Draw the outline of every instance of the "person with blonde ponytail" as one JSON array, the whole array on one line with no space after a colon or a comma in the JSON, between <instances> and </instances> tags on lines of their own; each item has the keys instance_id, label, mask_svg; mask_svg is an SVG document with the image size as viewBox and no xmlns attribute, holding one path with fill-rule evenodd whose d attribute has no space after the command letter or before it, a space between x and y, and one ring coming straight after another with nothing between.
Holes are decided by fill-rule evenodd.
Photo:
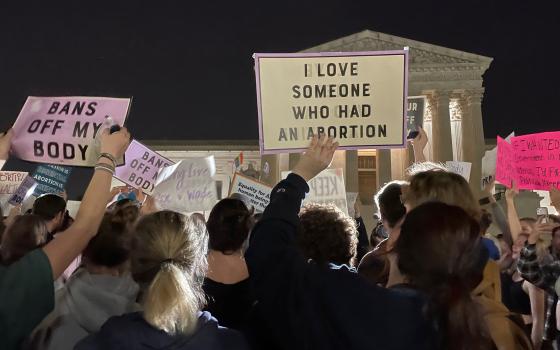
<instances>
[{"instance_id":1,"label":"person with blonde ponytail","mask_svg":"<svg viewBox=\"0 0 560 350\"><path fill-rule=\"evenodd\" d=\"M208 235L204 226L200 221L172 211L160 211L142 217L135 226L133 248L131 254L131 271L133 278L140 286L139 301L143 311L111 318L104 324L99 332L85 339L77 345L75 349L172 349L176 350L201 349L215 350L226 349L247 349L245 341L239 333L219 326L217 320L207 312L202 312L205 301L202 285L207 267L206 257L208 242Z\"/></svg>"}]
</instances>

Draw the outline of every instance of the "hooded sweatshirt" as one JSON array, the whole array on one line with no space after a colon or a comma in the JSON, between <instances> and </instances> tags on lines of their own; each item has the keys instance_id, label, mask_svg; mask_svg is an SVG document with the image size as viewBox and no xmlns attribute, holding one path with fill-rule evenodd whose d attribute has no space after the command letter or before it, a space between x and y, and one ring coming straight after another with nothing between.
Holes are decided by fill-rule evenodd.
<instances>
[{"instance_id":1,"label":"hooded sweatshirt","mask_svg":"<svg viewBox=\"0 0 560 350\"><path fill-rule=\"evenodd\" d=\"M55 310L41 323L32 336L29 346L34 349L54 349L58 350L73 349L76 343L90 334L97 332L110 317L120 315L139 310L135 301L140 287L128 276L117 277L108 275L97 275L91 274L84 269L78 269L63 288L56 293L56 303Z\"/></svg>"},{"instance_id":2,"label":"hooded sweatshirt","mask_svg":"<svg viewBox=\"0 0 560 350\"><path fill-rule=\"evenodd\" d=\"M171 335L150 325L143 317L141 313L138 312L112 318L103 326L99 332L81 341L74 349L81 350L92 350L96 349L111 350L123 349L154 350L220 350L224 349L233 350L245 350L249 349L242 335L236 331L218 326L218 321L207 312L199 312L198 325L193 335Z\"/></svg>"}]
</instances>

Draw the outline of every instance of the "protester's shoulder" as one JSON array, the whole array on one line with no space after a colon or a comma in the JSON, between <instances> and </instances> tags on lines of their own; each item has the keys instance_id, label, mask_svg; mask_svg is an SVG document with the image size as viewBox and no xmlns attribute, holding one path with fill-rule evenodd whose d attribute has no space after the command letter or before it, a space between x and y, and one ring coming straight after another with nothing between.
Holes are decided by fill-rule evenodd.
<instances>
[{"instance_id":1,"label":"protester's shoulder","mask_svg":"<svg viewBox=\"0 0 560 350\"><path fill-rule=\"evenodd\" d=\"M27 274L37 275L40 274L46 274L52 280L52 271L51 266L49 260L47 256L42 249L35 249L27 254L17 261L7 266L0 266L0 274L5 275L11 272L24 272Z\"/></svg>"},{"instance_id":2,"label":"protester's shoulder","mask_svg":"<svg viewBox=\"0 0 560 350\"><path fill-rule=\"evenodd\" d=\"M127 348L127 342L136 340L138 335L144 335L146 324L140 313L132 313L119 316L114 316L108 319L98 332L89 336L81 341L76 345L75 349L80 350L84 350L104 348L105 350L112 349L123 349Z\"/></svg>"},{"instance_id":3,"label":"protester's shoulder","mask_svg":"<svg viewBox=\"0 0 560 350\"><path fill-rule=\"evenodd\" d=\"M249 349L249 346L244 336L239 332L235 330L227 328L222 327L218 327L217 332L219 335L220 343L224 345L224 349L228 349L241 350Z\"/></svg>"},{"instance_id":4,"label":"protester's shoulder","mask_svg":"<svg viewBox=\"0 0 560 350\"><path fill-rule=\"evenodd\" d=\"M241 333L235 330L220 326L215 318L207 311L200 312L199 321L199 328L194 335L195 341L194 343L202 345L206 348L227 349L242 350L249 349L246 339Z\"/></svg>"}]
</instances>

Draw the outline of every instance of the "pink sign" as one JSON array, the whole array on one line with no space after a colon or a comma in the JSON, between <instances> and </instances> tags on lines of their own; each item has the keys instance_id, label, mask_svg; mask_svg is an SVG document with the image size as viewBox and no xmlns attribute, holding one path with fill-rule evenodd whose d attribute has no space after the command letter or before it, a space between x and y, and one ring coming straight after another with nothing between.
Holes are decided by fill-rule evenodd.
<instances>
[{"instance_id":1,"label":"pink sign","mask_svg":"<svg viewBox=\"0 0 560 350\"><path fill-rule=\"evenodd\" d=\"M547 132L542 133L519 136L511 138L511 145L502 139L498 137L498 149L496 175L496 179L501 183L509 187L512 180L515 180L519 189L536 190L548 190L552 187L560 188L560 132Z\"/></svg>"},{"instance_id":2,"label":"pink sign","mask_svg":"<svg viewBox=\"0 0 560 350\"><path fill-rule=\"evenodd\" d=\"M511 187L512 181L516 179L514 175L512 145L505 140L498 136L497 139L497 147L496 170L496 180L507 187Z\"/></svg>"},{"instance_id":3,"label":"pink sign","mask_svg":"<svg viewBox=\"0 0 560 350\"><path fill-rule=\"evenodd\" d=\"M11 148L12 153L17 157L28 161L53 164L79 166L91 166L95 165L99 151L94 145L95 137L109 116L116 124L123 125L129 112L130 98L84 97L37 97L29 96L26 101L13 127L14 133Z\"/></svg>"},{"instance_id":4,"label":"pink sign","mask_svg":"<svg viewBox=\"0 0 560 350\"><path fill-rule=\"evenodd\" d=\"M513 153L514 157L513 161L519 189L542 190L549 190L551 187L560 188L560 132L547 132L544 133L525 135L512 138Z\"/></svg>"},{"instance_id":5,"label":"pink sign","mask_svg":"<svg viewBox=\"0 0 560 350\"><path fill-rule=\"evenodd\" d=\"M159 169L175 164L175 163L164 157L134 139L129 146L125 154L125 164L116 168L116 172L115 177L129 185L141 189L148 194L152 194Z\"/></svg>"}]
</instances>

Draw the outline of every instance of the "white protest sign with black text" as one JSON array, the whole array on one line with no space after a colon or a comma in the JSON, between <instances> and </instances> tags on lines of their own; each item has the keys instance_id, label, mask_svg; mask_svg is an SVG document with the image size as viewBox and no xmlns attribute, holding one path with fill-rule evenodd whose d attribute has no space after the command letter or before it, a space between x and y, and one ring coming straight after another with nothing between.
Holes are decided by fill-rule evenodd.
<instances>
[{"instance_id":1,"label":"white protest sign with black text","mask_svg":"<svg viewBox=\"0 0 560 350\"><path fill-rule=\"evenodd\" d=\"M254 54L257 85L257 96L261 153L266 154L305 150L313 135L323 133L336 138L340 145L339 149L382 148L405 148L405 121L407 100L408 60L408 49L398 51L368 52L310 53L286 54Z\"/></svg>"},{"instance_id":2,"label":"white protest sign with black text","mask_svg":"<svg viewBox=\"0 0 560 350\"><path fill-rule=\"evenodd\" d=\"M217 201L217 196L216 185L213 177L216 171L215 162L213 156L202 158L194 158L182 160L174 165L162 168L158 174L153 194L157 207L161 209L171 210L185 214L200 211L211 210Z\"/></svg>"},{"instance_id":3,"label":"white protest sign with black text","mask_svg":"<svg viewBox=\"0 0 560 350\"><path fill-rule=\"evenodd\" d=\"M15 156L21 159L34 162L53 164L79 166L92 166L96 164L99 151L94 145L95 137L105 122L109 118L119 125L123 125L127 116L131 100L127 98L86 97L36 97L30 96L26 101L13 127L14 135L12 140L11 149Z\"/></svg>"},{"instance_id":4,"label":"white protest sign with black text","mask_svg":"<svg viewBox=\"0 0 560 350\"><path fill-rule=\"evenodd\" d=\"M454 161L447 161L446 164L446 168L450 171L457 174L462 176L468 182L470 178L472 163L468 162Z\"/></svg>"},{"instance_id":5,"label":"white protest sign with black text","mask_svg":"<svg viewBox=\"0 0 560 350\"><path fill-rule=\"evenodd\" d=\"M329 204L333 204L345 213L348 214L348 206L344 180L343 170L341 168L331 169L330 168L324 170L308 182L310 190L303 202L303 204L310 203ZM282 178L286 178L290 172L285 171L281 173Z\"/></svg>"},{"instance_id":6,"label":"white protest sign with black text","mask_svg":"<svg viewBox=\"0 0 560 350\"><path fill-rule=\"evenodd\" d=\"M270 201L270 194L273 188L252 178L236 173L233 180L230 193L238 193L245 196L257 212L263 212Z\"/></svg>"}]
</instances>

